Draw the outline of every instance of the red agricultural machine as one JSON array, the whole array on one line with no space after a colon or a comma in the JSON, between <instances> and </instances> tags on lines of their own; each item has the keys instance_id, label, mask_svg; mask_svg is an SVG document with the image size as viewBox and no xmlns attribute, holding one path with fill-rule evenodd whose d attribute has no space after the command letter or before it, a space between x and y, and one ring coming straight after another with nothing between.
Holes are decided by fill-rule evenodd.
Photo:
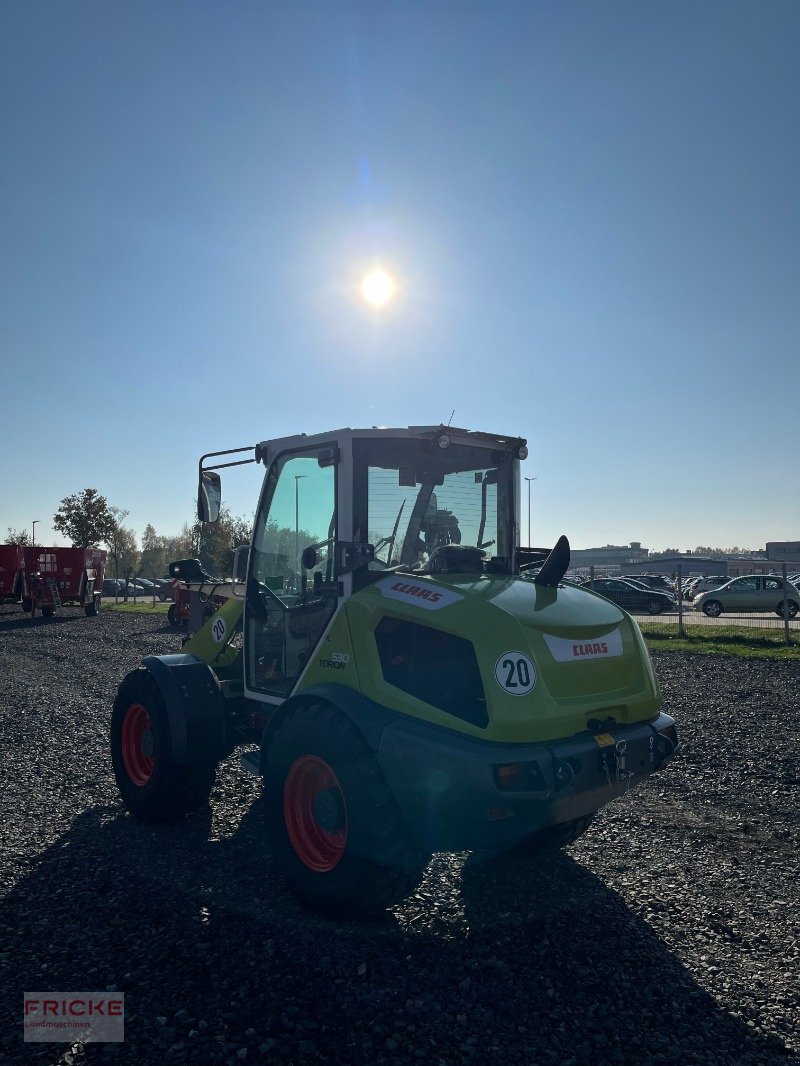
<instances>
[{"instance_id":1,"label":"red agricultural machine","mask_svg":"<svg viewBox=\"0 0 800 1066\"><path fill-rule=\"evenodd\" d=\"M22 605L24 611L34 616L38 607L44 617L51 617L64 604L80 604L88 617L99 613L106 557L107 553L103 549L93 548L25 546L22 590Z\"/></svg>"},{"instance_id":2,"label":"red agricultural machine","mask_svg":"<svg viewBox=\"0 0 800 1066\"><path fill-rule=\"evenodd\" d=\"M232 597L243 595L243 585L234 584L229 580L213 579L203 572L199 559L177 561L169 564L168 571L173 583L171 589L174 601L170 606L168 612L168 622L173 628L183 626L189 635L197 631L207 620L213 614Z\"/></svg>"},{"instance_id":3,"label":"red agricultural machine","mask_svg":"<svg viewBox=\"0 0 800 1066\"><path fill-rule=\"evenodd\" d=\"M25 559L23 546L16 544L0 545L0 602L7 603L19 603L22 597Z\"/></svg>"}]
</instances>

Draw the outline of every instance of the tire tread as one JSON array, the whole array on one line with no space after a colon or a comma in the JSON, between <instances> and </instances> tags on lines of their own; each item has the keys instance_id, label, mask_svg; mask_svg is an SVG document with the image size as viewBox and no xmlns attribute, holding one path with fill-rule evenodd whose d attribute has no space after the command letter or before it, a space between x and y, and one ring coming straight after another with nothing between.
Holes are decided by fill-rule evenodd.
<instances>
[{"instance_id":1,"label":"tire tread","mask_svg":"<svg viewBox=\"0 0 800 1066\"><path fill-rule=\"evenodd\" d=\"M160 718L166 741L170 740L167 712L158 684L145 668L141 667L127 675L119 687L112 712L111 742L115 776L123 799L129 810L141 820L155 823L176 820L207 804L216 776L216 764L199 767L188 767L175 763L170 755L163 758L152 784L140 789L127 779L119 748L119 733L124 712L131 703L140 702L152 716Z\"/></svg>"}]
</instances>

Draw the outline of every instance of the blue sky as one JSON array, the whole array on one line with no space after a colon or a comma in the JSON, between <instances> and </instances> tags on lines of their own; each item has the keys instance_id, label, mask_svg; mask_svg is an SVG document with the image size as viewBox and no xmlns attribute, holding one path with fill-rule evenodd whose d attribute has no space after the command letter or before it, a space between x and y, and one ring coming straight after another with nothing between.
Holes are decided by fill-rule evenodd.
<instances>
[{"instance_id":1,"label":"blue sky","mask_svg":"<svg viewBox=\"0 0 800 1066\"><path fill-rule=\"evenodd\" d=\"M0 10L0 353L3 386L1 534L39 518L37 540L54 540L50 520L62 496L92 485L129 512L132 528L176 532L190 515L199 453L337 425L399 425L446 422L528 437L533 488L533 540L546 544L565 531L576 547L641 540L647 547L762 546L766 540L800 538L798 455L800 292L800 5L793 2L218 3L6 2ZM401 298L378 315L354 296L360 274L377 260L401 278ZM224 495L235 514L253 510L260 481L254 467L225 478Z\"/></svg>"}]
</instances>

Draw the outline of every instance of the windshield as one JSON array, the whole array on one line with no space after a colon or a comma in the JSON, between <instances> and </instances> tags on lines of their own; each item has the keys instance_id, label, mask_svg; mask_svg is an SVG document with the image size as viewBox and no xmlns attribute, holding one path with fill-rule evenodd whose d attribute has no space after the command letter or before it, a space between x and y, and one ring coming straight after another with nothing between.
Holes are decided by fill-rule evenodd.
<instances>
[{"instance_id":1,"label":"windshield","mask_svg":"<svg viewBox=\"0 0 800 1066\"><path fill-rule=\"evenodd\" d=\"M447 545L469 546L485 550L487 558L503 559L510 568L511 550L513 456L505 450L454 444L443 450L428 441L409 439L354 440L355 508L356 540L365 539L375 547L374 570L400 565L414 567L426 564L435 549Z\"/></svg>"}]
</instances>

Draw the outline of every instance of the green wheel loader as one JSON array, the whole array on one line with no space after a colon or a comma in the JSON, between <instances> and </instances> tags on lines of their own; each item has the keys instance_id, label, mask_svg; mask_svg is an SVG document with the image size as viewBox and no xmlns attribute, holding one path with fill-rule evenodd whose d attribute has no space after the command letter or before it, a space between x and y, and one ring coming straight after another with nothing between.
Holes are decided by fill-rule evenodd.
<instances>
[{"instance_id":1,"label":"green wheel loader","mask_svg":"<svg viewBox=\"0 0 800 1066\"><path fill-rule=\"evenodd\" d=\"M528 849L569 842L585 830L596 811L665 765L679 746L674 721L660 711L660 693L639 628L628 614L603 597L564 582L570 547L563 536L550 552L520 547L520 460L528 456L525 440L441 426L305 434L202 456L199 465L198 513L203 522L217 520L221 494L220 468L254 462L266 467L251 545L234 553L234 581L209 585L196 560L181 562L176 569L205 607L181 653L147 657L120 685L112 715L110 749L122 799L135 816L152 822L181 817L207 803L219 763L242 745L242 763L263 778L266 833L287 882L305 904L324 913L340 915L386 907L414 890L433 851Z\"/></svg>"}]
</instances>

